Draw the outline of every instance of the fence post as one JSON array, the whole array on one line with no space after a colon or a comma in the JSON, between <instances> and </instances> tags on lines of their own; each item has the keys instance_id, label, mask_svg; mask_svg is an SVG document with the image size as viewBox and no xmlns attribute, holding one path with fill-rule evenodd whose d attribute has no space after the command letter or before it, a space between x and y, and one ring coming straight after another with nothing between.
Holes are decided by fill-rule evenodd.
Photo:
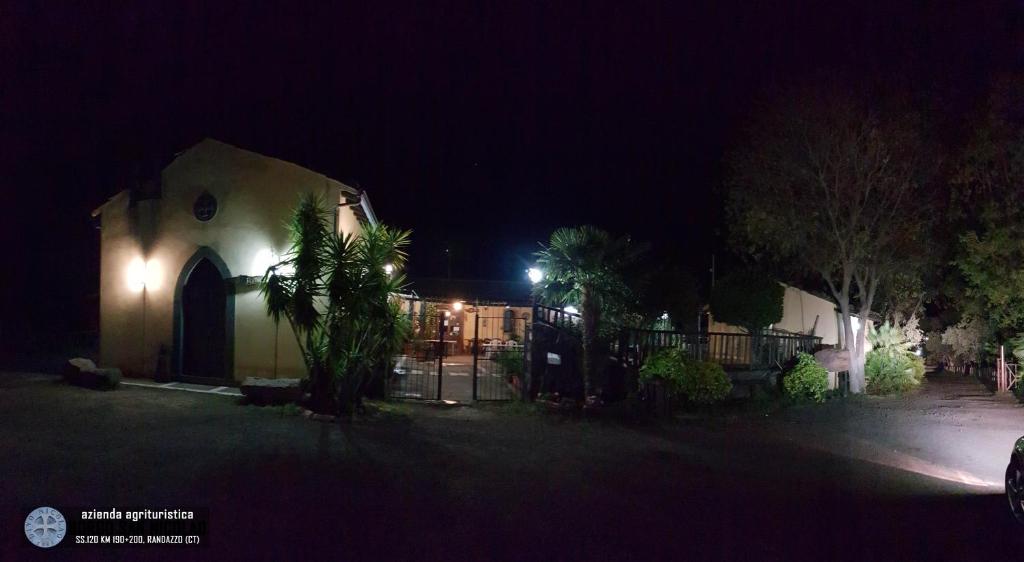
<instances>
[{"instance_id":1,"label":"fence post","mask_svg":"<svg viewBox=\"0 0 1024 562\"><path fill-rule=\"evenodd\" d=\"M520 387L521 399L528 402L530 394L529 389L531 384L532 374L532 355L533 351L532 334L532 315L529 320L523 319L524 325L523 358L523 375L520 381Z\"/></svg>"},{"instance_id":2,"label":"fence post","mask_svg":"<svg viewBox=\"0 0 1024 562\"><path fill-rule=\"evenodd\" d=\"M1006 373L1005 363L1004 346L1001 345L997 368L997 390L1000 392L1005 392L1008 387Z\"/></svg>"},{"instance_id":3,"label":"fence post","mask_svg":"<svg viewBox=\"0 0 1024 562\"><path fill-rule=\"evenodd\" d=\"M439 325L438 362L437 372L438 376L437 391L437 399L439 402L442 398L443 368L444 346L445 318L443 314L440 314L438 319Z\"/></svg>"},{"instance_id":4,"label":"fence post","mask_svg":"<svg viewBox=\"0 0 1024 562\"><path fill-rule=\"evenodd\" d=\"M477 401L478 391L478 366L479 344L479 322L480 318L479 311L479 307L476 307L478 312L474 314L474 336L472 342L473 355L472 376L472 397L473 401Z\"/></svg>"}]
</instances>

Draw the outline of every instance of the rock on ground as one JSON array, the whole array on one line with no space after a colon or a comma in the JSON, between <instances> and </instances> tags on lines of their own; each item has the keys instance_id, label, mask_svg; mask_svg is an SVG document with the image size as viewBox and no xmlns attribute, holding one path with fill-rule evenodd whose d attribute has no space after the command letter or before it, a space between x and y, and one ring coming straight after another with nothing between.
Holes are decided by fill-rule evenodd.
<instances>
[{"instance_id":1,"label":"rock on ground","mask_svg":"<svg viewBox=\"0 0 1024 562\"><path fill-rule=\"evenodd\" d=\"M300 379L295 378L275 379L270 379L254 377L247 377L243 382L240 389L243 395L254 403L265 404L278 404L293 403L299 401L302 396L300 385Z\"/></svg>"},{"instance_id":2,"label":"rock on ground","mask_svg":"<svg viewBox=\"0 0 1024 562\"><path fill-rule=\"evenodd\" d=\"M63 374L66 381L76 385L91 388L113 389L119 385L122 377L120 369L114 368L98 368L93 361L85 358L73 358L66 363Z\"/></svg>"}]
</instances>

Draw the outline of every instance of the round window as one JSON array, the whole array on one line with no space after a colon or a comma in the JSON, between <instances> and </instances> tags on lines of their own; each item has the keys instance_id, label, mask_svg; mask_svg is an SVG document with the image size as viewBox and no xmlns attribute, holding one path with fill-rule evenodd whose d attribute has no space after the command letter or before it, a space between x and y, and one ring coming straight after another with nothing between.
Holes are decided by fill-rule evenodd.
<instances>
[{"instance_id":1,"label":"round window","mask_svg":"<svg viewBox=\"0 0 1024 562\"><path fill-rule=\"evenodd\" d=\"M193 211L195 218L200 221L206 222L212 219L215 215L217 211L217 201L209 192L205 191L194 201Z\"/></svg>"}]
</instances>

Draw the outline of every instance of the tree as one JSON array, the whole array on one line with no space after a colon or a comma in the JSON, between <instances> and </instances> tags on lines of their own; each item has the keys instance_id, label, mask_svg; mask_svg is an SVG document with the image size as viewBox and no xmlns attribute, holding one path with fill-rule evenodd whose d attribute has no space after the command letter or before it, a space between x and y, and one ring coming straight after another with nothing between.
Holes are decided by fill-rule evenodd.
<instances>
[{"instance_id":1,"label":"tree","mask_svg":"<svg viewBox=\"0 0 1024 562\"><path fill-rule=\"evenodd\" d=\"M864 365L865 329L854 333L851 317L854 313L867 320L882 282L900 269L903 254L915 251L914 245L927 227L927 216L917 195L926 168L914 120L906 115L884 116L842 96L795 95L766 113L752 125L747 141L728 158L727 182L733 239L739 249L757 257L772 258L801 272L815 272L825 281L841 312L846 348L851 351L850 390L858 394L865 390Z\"/></svg>"},{"instance_id":2,"label":"tree","mask_svg":"<svg viewBox=\"0 0 1024 562\"><path fill-rule=\"evenodd\" d=\"M1019 84L1005 83L997 84L988 104L986 113L959 157L951 183L951 208L959 219L960 233L954 263L963 280L964 312L973 316L987 318L992 328L1004 337L1024 330L1024 208L1021 202L1024 197L1024 115L1020 114Z\"/></svg>"},{"instance_id":3,"label":"tree","mask_svg":"<svg viewBox=\"0 0 1024 562\"><path fill-rule=\"evenodd\" d=\"M261 293L265 299L268 313L277 323L283 316L293 328L306 365L310 383L312 408L320 412L350 415L360 406L363 395L375 376L383 370L408 336L410 323L392 296L405 285L402 273L388 274L384 265L391 264L397 272L405 264L409 233L381 225L367 225L358 236L337 234L330 226L330 213L321 199L310 194L302 197L290 221L292 247L282 261L268 269L263 279Z\"/></svg>"},{"instance_id":4,"label":"tree","mask_svg":"<svg viewBox=\"0 0 1024 562\"><path fill-rule=\"evenodd\" d=\"M947 344L943 343L942 338L942 332L929 332L924 338L924 355L934 362L938 362L949 363L953 355L952 348Z\"/></svg>"},{"instance_id":5,"label":"tree","mask_svg":"<svg viewBox=\"0 0 1024 562\"><path fill-rule=\"evenodd\" d=\"M750 334L757 334L770 325L780 321L783 315L783 305L785 290L784 286L762 272L746 269L722 277L714 286L710 301L710 310L715 320L742 327Z\"/></svg>"},{"instance_id":6,"label":"tree","mask_svg":"<svg viewBox=\"0 0 1024 562\"><path fill-rule=\"evenodd\" d=\"M982 320L975 318L966 318L956 325L948 327L941 335L941 341L944 346L948 346L953 359L960 364L968 363L976 360L982 349L982 344L986 334L986 326Z\"/></svg>"},{"instance_id":7,"label":"tree","mask_svg":"<svg viewBox=\"0 0 1024 562\"><path fill-rule=\"evenodd\" d=\"M755 363L759 363L763 350L763 331L772 324L781 320L783 315L785 287L769 276L753 269L743 269L723 277L715 284L711 294L710 311L715 320L742 327L750 336L750 349Z\"/></svg>"},{"instance_id":8,"label":"tree","mask_svg":"<svg viewBox=\"0 0 1024 562\"><path fill-rule=\"evenodd\" d=\"M596 380L597 371L602 364L597 335L605 313L611 311L617 313L637 304L638 263L646 248L633 243L628 237L615 237L590 225L572 228L561 228L552 233L548 244L536 253L538 265L544 272L544 279L537 285L536 292L544 301L559 304L579 303L582 318L583 376L585 399L589 400L597 395Z\"/></svg>"},{"instance_id":9,"label":"tree","mask_svg":"<svg viewBox=\"0 0 1024 562\"><path fill-rule=\"evenodd\" d=\"M929 300L935 289L931 287L926 287L923 275L915 271L910 266L895 273L886 280L879 289L879 311L884 319L896 326L904 326L910 319L919 317L925 305Z\"/></svg>"},{"instance_id":10,"label":"tree","mask_svg":"<svg viewBox=\"0 0 1024 562\"><path fill-rule=\"evenodd\" d=\"M655 327L668 330L672 329L681 330L692 329L700 310L701 301L698 292L696 279L689 272L677 267L665 266L656 268L642 288L639 301L640 305L641 327Z\"/></svg>"},{"instance_id":11,"label":"tree","mask_svg":"<svg viewBox=\"0 0 1024 562\"><path fill-rule=\"evenodd\" d=\"M955 263L967 283L966 296L977 299L994 328L1010 332L1020 330L1024 325L1024 258L1024 229L1013 221L992 220L979 232L973 230L961 235L959 250Z\"/></svg>"}]
</instances>

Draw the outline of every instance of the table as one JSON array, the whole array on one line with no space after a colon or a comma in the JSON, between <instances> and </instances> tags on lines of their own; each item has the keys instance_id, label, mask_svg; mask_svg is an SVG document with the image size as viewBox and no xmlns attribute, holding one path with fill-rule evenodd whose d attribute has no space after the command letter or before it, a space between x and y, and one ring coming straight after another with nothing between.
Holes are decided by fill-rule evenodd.
<instances>
[{"instance_id":1,"label":"table","mask_svg":"<svg viewBox=\"0 0 1024 562\"><path fill-rule=\"evenodd\" d=\"M443 341L445 349L444 350L444 356L450 356L455 354L457 340L447 340L447 339ZM421 340L431 344L434 349L436 349L439 343L443 343L440 339L434 339L430 340Z\"/></svg>"}]
</instances>

